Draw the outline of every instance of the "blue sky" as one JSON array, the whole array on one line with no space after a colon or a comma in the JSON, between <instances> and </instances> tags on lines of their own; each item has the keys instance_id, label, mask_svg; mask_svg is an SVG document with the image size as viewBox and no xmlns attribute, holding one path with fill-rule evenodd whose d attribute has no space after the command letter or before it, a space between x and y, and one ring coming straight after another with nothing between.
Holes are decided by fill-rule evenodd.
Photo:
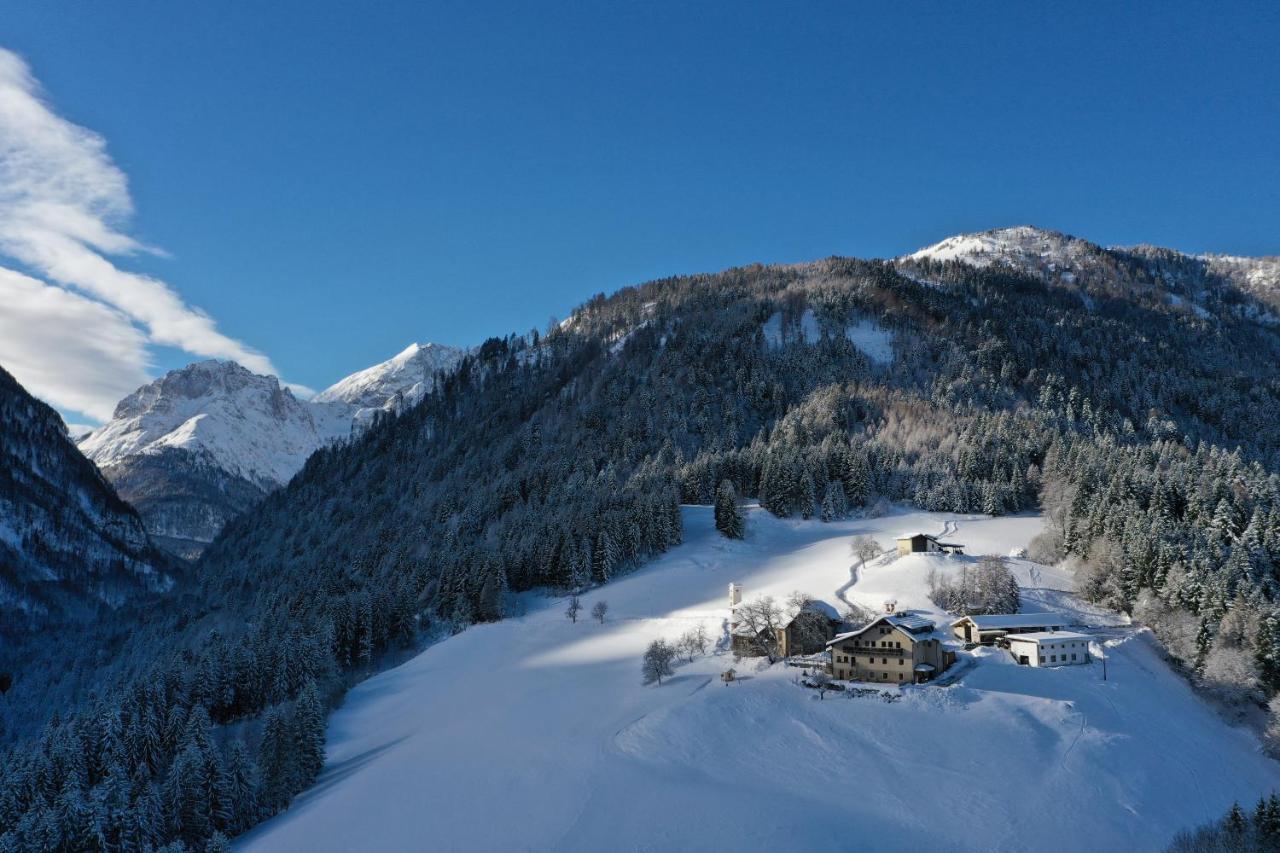
<instances>
[{"instance_id":1,"label":"blue sky","mask_svg":"<svg viewBox=\"0 0 1280 853\"><path fill-rule=\"evenodd\" d=\"M205 311L216 328L189 331L185 313L156 320L125 310L140 339L119 328L114 346L144 359L109 382L67 363L41 375L36 354L8 356L24 365L17 375L77 420L91 417L120 387L206 354L242 354L290 382L318 388L420 340L471 345L490 335L541 327L596 292L670 274L832 255L891 256L966 230L1031 222L1106 243L1152 242L1191 251L1280 254L1280 12L1274 4L1088 3L343 3L2 2L0 45L23 59L51 113L102 138L108 160L127 179L130 210L109 212L114 229L147 249L101 252L123 270L160 279L187 309ZM51 286L84 292L33 261L0 247L11 267ZM99 334L92 305L72 311L85 336ZM94 388L47 390L74 381Z\"/></svg>"}]
</instances>

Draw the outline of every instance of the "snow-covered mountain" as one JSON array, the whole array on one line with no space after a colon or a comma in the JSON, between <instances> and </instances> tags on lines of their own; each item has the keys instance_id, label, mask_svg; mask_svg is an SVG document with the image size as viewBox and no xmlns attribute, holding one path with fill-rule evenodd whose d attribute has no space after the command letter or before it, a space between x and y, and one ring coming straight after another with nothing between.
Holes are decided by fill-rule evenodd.
<instances>
[{"instance_id":1,"label":"snow-covered mountain","mask_svg":"<svg viewBox=\"0 0 1280 853\"><path fill-rule=\"evenodd\" d=\"M85 438L80 445L83 452L103 468L110 468L138 454L154 454L172 448L198 454L228 473L268 488L285 483L318 446L348 433L349 423L341 407L313 406L299 401L273 377L256 375L235 362L212 360L192 364L171 372L134 392L118 404L111 421Z\"/></svg>"},{"instance_id":2,"label":"snow-covered mountain","mask_svg":"<svg viewBox=\"0 0 1280 853\"><path fill-rule=\"evenodd\" d=\"M1054 231L1027 226L1018 226L968 234L955 235L905 256L902 260L913 261L960 261L980 268L1000 261L1022 269L1038 271L1047 268L1060 268L1078 264L1101 251L1101 247L1082 239Z\"/></svg>"},{"instance_id":3,"label":"snow-covered mountain","mask_svg":"<svg viewBox=\"0 0 1280 853\"><path fill-rule=\"evenodd\" d=\"M453 368L465 351L433 344L413 345L391 360L348 377L310 401L300 401L274 377L256 375L235 362L210 360L172 371L138 390L119 403L111 421L80 440L79 446L141 513L149 532L165 547L183 556L195 556L229 520L290 479L316 449L364 429L378 412L397 412L426 394L436 373Z\"/></svg>"},{"instance_id":4,"label":"snow-covered mountain","mask_svg":"<svg viewBox=\"0 0 1280 853\"><path fill-rule=\"evenodd\" d=\"M319 404L345 404L354 408L351 418L352 427L357 430L367 426L380 411L396 413L420 400L431 389L436 374L452 370L465 354L465 350L433 343L422 344L414 343L388 361L350 375L316 395L312 402Z\"/></svg>"},{"instance_id":5,"label":"snow-covered mountain","mask_svg":"<svg viewBox=\"0 0 1280 853\"><path fill-rule=\"evenodd\" d=\"M0 609L4 632L42 625L75 615L90 616L100 605L116 606L137 593L167 588L172 582L159 565L163 562L149 541L138 514L120 498L100 474L76 449L56 411L29 395L11 375L0 368Z\"/></svg>"},{"instance_id":6,"label":"snow-covered mountain","mask_svg":"<svg viewBox=\"0 0 1280 853\"><path fill-rule=\"evenodd\" d=\"M1099 290L1120 293L1129 298L1152 292L1162 301L1200 311L1212 307L1224 298L1224 288L1233 288L1252 296L1272 309L1270 319L1275 322L1280 306L1280 257L1253 258L1213 254L1190 254L1145 244L1131 247L1105 247L1065 233L1025 225L957 235L896 259L897 266L909 272L928 262L958 262L979 268L1003 265L1057 284L1079 287L1083 291Z\"/></svg>"}]
</instances>

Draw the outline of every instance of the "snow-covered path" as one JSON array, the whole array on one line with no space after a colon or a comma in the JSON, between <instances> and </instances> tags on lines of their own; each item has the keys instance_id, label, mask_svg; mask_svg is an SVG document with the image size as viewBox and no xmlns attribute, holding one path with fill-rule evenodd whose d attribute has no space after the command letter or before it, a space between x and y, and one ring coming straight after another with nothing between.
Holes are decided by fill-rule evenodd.
<instances>
[{"instance_id":1,"label":"snow-covered path","mask_svg":"<svg viewBox=\"0 0 1280 853\"><path fill-rule=\"evenodd\" d=\"M1066 850L1159 849L1176 830L1220 814L1235 798L1247 800L1280 783L1278 766L1259 755L1252 736L1226 727L1163 663L1141 634L1113 649L1111 680L1103 684L1095 667L1037 670L1013 666L1004 655L988 653L952 688L907 688L898 702L830 694L825 701L793 684L794 670L739 665L744 680L726 688L715 677L733 661L721 653L682 666L662 686L640 686L639 655L652 638L673 638L700 621L714 638L723 635L729 582L743 584L745 598L802 590L832 602L850 579L850 536L869 532L884 545L906 529L939 530L949 521L970 554L1003 554L1026 543L1041 527L1038 517L987 519L920 513L833 523L783 521L753 510L746 542L728 542L714 532L709 507L686 508L686 543L638 572L584 597L587 612L598 597L611 605L606 625L565 619L562 600L532 599L529 615L469 630L358 686L330 721L328 766L319 784L288 811L241 841L245 850L724 850L833 849ZM901 607L929 607L923 584L930 565L946 570L957 558L915 556L869 561L847 595L871 607L895 597ZM1042 588L1061 582L1042 569Z\"/></svg>"}]
</instances>

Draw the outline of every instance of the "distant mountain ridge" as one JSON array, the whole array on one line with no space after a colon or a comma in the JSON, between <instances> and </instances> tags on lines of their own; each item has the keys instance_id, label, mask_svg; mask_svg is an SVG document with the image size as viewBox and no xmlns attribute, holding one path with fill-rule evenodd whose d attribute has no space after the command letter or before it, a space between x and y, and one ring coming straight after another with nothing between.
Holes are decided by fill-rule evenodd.
<instances>
[{"instance_id":1,"label":"distant mountain ridge","mask_svg":"<svg viewBox=\"0 0 1280 853\"><path fill-rule=\"evenodd\" d=\"M1280 257L1245 257L1216 254L1191 254L1147 244L1107 247L1065 233L1026 225L955 235L894 260L899 268L910 269L929 262L957 262L984 269L999 264L1053 283L1085 287L1092 283L1114 288L1117 283L1158 287L1168 303L1179 307L1184 299L1189 310L1234 294L1227 292L1234 288L1259 300L1273 309L1271 315L1252 318L1280 322Z\"/></svg>"},{"instance_id":2,"label":"distant mountain ridge","mask_svg":"<svg viewBox=\"0 0 1280 853\"><path fill-rule=\"evenodd\" d=\"M157 542L179 556L195 557L227 521L288 481L315 450L363 431L381 412L397 413L423 397L438 374L454 367L464 351L436 344L413 345L392 359L347 377L309 401L300 401L274 377L256 375L235 362L210 360L173 370L121 400L111 421L81 439L78 445L138 510Z\"/></svg>"},{"instance_id":3,"label":"distant mountain ridge","mask_svg":"<svg viewBox=\"0 0 1280 853\"><path fill-rule=\"evenodd\" d=\"M350 422L357 432L366 427L378 413L397 413L419 401L431 389L436 374L452 370L460 360L465 350L433 343L422 344L414 343L391 359L348 376L316 395L312 402L318 404L344 404L355 409Z\"/></svg>"}]
</instances>

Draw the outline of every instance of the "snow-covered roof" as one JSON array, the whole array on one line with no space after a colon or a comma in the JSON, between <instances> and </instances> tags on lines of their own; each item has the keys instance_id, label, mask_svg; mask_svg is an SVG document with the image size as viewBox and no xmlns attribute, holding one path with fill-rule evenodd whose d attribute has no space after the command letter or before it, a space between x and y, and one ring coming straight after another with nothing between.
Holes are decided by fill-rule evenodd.
<instances>
[{"instance_id":1,"label":"snow-covered roof","mask_svg":"<svg viewBox=\"0 0 1280 853\"><path fill-rule=\"evenodd\" d=\"M915 639L928 639L933 637L935 627L935 623L930 619L908 611L900 614L881 615L864 626L856 630L839 634L825 644L829 646L847 639L861 635L876 625L886 622L902 629Z\"/></svg>"},{"instance_id":2,"label":"snow-covered roof","mask_svg":"<svg viewBox=\"0 0 1280 853\"><path fill-rule=\"evenodd\" d=\"M1058 626L1067 624L1067 620L1060 614L1043 612L1041 613L969 615L953 621L953 626L969 621L981 630L1034 627L1041 626Z\"/></svg>"},{"instance_id":3,"label":"snow-covered roof","mask_svg":"<svg viewBox=\"0 0 1280 853\"><path fill-rule=\"evenodd\" d=\"M907 533L896 536L894 541L904 541L922 537L932 541L940 547L959 548L964 547L959 543L945 542L940 539L938 535L916 532L918 533Z\"/></svg>"},{"instance_id":4,"label":"snow-covered roof","mask_svg":"<svg viewBox=\"0 0 1280 853\"><path fill-rule=\"evenodd\" d=\"M935 667L931 664L925 663L919 663L914 666L914 671L919 672L931 672L935 671Z\"/></svg>"},{"instance_id":5,"label":"snow-covered roof","mask_svg":"<svg viewBox=\"0 0 1280 853\"><path fill-rule=\"evenodd\" d=\"M1064 640L1082 640L1087 641L1091 639L1089 635L1068 631L1048 631L1044 632L1032 632L1008 635L1005 639L1011 642L1018 641L1025 641L1037 643Z\"/></svg>"},{"instance_id":6,"label":"snow-covered roof","mask_svg":"<svg viewBox=\"0 0 1280 853\"><path fill-rule=\"evenodd\" d=\"M931 630L935 627L935 622L927 618L911 613L904 613L900 615L891 615L887 617L888 621L892 624L905 628L912 633L920 631Z\"/></svg>"},{"instance_id":7,"label":"snow-covered roof","mask_svg":"<svg viewBox=\"0 0 1280 853\"><path fill-rule=\"evenodd\" d=\"M824 601L815 599L809 601L805 606L801 612L807 611L817 613L833 621L839 621L839 614L835 607ZM794 621L794 617L785 624L790 624L790 621Z\"/></svg>"}]
</instances>

